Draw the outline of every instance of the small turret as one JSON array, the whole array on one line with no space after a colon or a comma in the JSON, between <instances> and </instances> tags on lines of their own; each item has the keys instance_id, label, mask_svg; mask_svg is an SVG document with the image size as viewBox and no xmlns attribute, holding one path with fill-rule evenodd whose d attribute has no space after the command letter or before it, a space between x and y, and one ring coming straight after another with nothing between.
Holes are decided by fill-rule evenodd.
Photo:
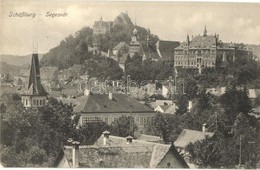
<instances>
[{"instance_id":1,"label":"small turret","mask_svg":"<svg viewBox=\"0 0 260 170\"><path fill-rule=\"evenodd\" d=\"M203 35L203 37L206 37L207 35L207 31L206 26L205 24Z\"/></svg>"}]
</instances>

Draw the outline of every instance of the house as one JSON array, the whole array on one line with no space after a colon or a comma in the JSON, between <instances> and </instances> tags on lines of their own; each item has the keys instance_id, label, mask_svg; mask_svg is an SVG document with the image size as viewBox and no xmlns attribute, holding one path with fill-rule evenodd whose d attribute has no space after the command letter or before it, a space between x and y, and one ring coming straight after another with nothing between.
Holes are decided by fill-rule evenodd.
<instances>
[{"instance_id":1,"label":"house","mask_svg":"<svg viewBox=\"0 0 260 170\"><path fill-rule=\"evenodd\" d=\"M84 92L84 96L79 97L75 99L71 99L65 103L76 103L75 108L74 106L73 112L81 115L80 120L81 125L87 122L99 121L103 121L110 124L115 120L121 116L130 116L134 117L135 124L138 126L139 133L144 133L145 126L149 124L152 118L156 113L146 105L140 103L127 95L123 94L115 94L111 92L107 93L95 93L92 88L92 92L87 90Z\"/></svg>"},{"instance_id":2,"label":"house","mask_svg":"<svg viewBox=\"0 0 260 170\"><path fill-rule=\"evenodd\" d=\"M206 138L206 136L212 137L215 134L211 132L201 131L187 129L183 129L183 130L174 143L175 146L179 149L185 149L189 143L195 143L196 141L200 141Z\"/></svg>"},{"instance_id":3,"label":"house","mask_svg":"<svg viewBox=\"0 0 260 170\"><path fill-rule=\"evenodd\" d=\"M182 154L185 160L189 165L191 168L191 166L193 167L196 165L192 164L190 153L186 151L186 147L191 143L196 143L194 142L200 141L204 139L206 139L206 137L210 137L210 138L214 136L214 133L210 132L206 132L205 124L203 124L203 126L202 131L193 130L187 129L183 129L183 130L174 143L175 147L177 148L178 152Z\"/></svg>"},{"instance_id":4,"label":"house","mask_svg":"<svg viewBox=\"0 0 260 170\"><path fill-rule=\"evenodd\" d=\"M206 88L206 93L210 93L214 95L219 96L223 95L226 91L226 87L218 87L216 88Z\"/></svg>"},{"instance_id":5,"label":"house","mask_svg":"<svg viewBox=\"0 0 260 170\"><path fill-rule=\"evenodd\" d=\"M175 114L176 111L178 107L174 104L172 105L162 105L158 106L154 109L156 112L168 114Z\"/></svg>"},{"instance_id":6,"label":"house","mask_svg":"<svg viewBox=\"0 0 260 170\"><path fill-rule=\"evenodd\" d=\"M155 100L154 102L150 102L149 104L151 108L155 109L157 107L163 105L172 105L173 104L172 100Z\"/></svg>"},{"instance_id":7,"label":"house","mask_svg":"<svg viewBox=\"0 0 260 170\"><path fill-rule=\"evenodd\" d=\"M128 44L124 42L121 42L115 46L112 51L113 55L116 56L122 56L124 54L128 53L129 49L129 45Z\"/></svg>"},{"instance_id":8,"label":"house","mask_svg":"<svg viewBox=\"0 0 260 170\"><path fill-rule=\"evenodd\" d=\"M164 142L162 138L158 136L154 136L150 135L140 134L140 136L136 139L143 141L151 142L155 143L159 143L164 144Z\"/></svg>"},{"instance_id":9,"label":"house","mask_svg":"<svg viewBox=\"0 0 260 170\"><path fill-rule=\"evenodd\" d=\"M166 144L162 144L140 140L136 140L129 136L125 138L109 135L109 132L105 131L101 137L96 141L94 145L82 146L79 145L79 142L72 142L72 146L65 146L55 163L55 167L62 168L74 168L78 167L83 168L189 168L189 167L182 157L179 154L173 145Z\"/></svg>"}]
</instances>

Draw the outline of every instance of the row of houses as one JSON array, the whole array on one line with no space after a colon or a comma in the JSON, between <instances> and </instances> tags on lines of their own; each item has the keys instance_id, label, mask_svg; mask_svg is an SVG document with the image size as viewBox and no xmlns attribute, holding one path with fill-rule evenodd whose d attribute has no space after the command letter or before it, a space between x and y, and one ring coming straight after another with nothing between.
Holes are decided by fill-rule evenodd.
<instances>
[{"instance_id":1,"label":"row of houses","mask_svg":"<svg viewBox=\"0 0 260 170\"><path fill-rule=\"evenodd\" d=\"M65 168L76 168L80 167L83 168L190 168L194 169L199 167L192 163L192 158L190 154L186 149L189 144L208 138L212 138L215 134L211 132L207 132L204 123L202 131L184 129L174 143L164 143L161 137L148 135L141 135L136 138L129 136L125 137L112 136L109 131L104 131L102 135L97 140L93 145L80 145L80 143L71 139L68 142L60 152L54 164L54 167Z\"/></svg>"}]
</instances>

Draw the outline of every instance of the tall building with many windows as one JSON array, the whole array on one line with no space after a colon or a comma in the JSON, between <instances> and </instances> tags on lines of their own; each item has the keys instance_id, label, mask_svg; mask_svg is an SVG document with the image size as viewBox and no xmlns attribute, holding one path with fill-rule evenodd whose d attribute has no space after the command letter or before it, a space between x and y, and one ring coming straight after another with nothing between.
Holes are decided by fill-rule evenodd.
<instances>
[{"instance_id":1,"label":"tall building with many windows","mask_svg":"<svg viewBox=\"0 0 260 170\"><path fill-rule=\"evenodd\" d=\"M253 57L253 52L246 47L238 44L230 43L223 43L220 39L218 34L212 35L208 35L207 32L206 25L202 35L198 35L190 39L189 35L187 35L186 41L180 44L174 51L174 61L175 67L192 68L212 67L221 66L231 63L243 58L249 59Z\"/></svg>"}]
</instances>

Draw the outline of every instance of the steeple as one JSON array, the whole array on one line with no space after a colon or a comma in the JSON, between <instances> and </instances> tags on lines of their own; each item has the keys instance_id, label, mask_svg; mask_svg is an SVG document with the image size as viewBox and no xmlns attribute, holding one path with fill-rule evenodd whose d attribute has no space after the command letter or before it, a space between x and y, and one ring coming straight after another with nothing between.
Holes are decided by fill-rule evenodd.
<instances>
[{"instance_id":1,"label":"steeple","mask_svg":"<svg viewBox=\"0 0 260 170\"><path fill-rule=\"evenodd\" d=\"M188 47L190 43L189 34L187 34L187 45Z\"/></svg>"},{"instance_id":2,"label":"steeple","mask_svg":"<svg viewBox=\"0 0 260 170\"><path fill-rule=\"evenodd\" d=\"M207 36L207 31L206 26L205 24L203 35L203 37Z\"/></svg>"},{"instance_id":3,"label":"steeple","mask_svg":"<svg viewBox=\"0 0 260 170\"><path fill-rule=\"evenodd\" d=\"M41 84L40 73L39 62L38 55L37 53L33 53L31 63L30 73L29 77L28 92L31 95L41 95L46 96L47 94L47 93Z\"/></svg>"},{"instance_id":4,"label":"steeple","mask_svg":"<svg viewBox=\"0 0 260 170\"><path fill-rule=\"evenodd\" d=\"M27 108L30 107L38 107L45 106L47 101L47 96L48 94L43 87L41 83L40 74L39 62L38 55L38 54L35 50L32 55L31 65L29 78L28 87L29 88L25 89L25 93L21 95L23 105Z\"/></svg>"},{"instance_id":5,"label":"steeple","mask_svg":"<svg viewBox=\"0 0 260 170\"><path fill-rule=\"evenodd\" d=\"M133 32L132 40L131 43L134 43L138 42L138 32L136 28L136 27L135 25Z\"/></svg>"}]
</instances>

